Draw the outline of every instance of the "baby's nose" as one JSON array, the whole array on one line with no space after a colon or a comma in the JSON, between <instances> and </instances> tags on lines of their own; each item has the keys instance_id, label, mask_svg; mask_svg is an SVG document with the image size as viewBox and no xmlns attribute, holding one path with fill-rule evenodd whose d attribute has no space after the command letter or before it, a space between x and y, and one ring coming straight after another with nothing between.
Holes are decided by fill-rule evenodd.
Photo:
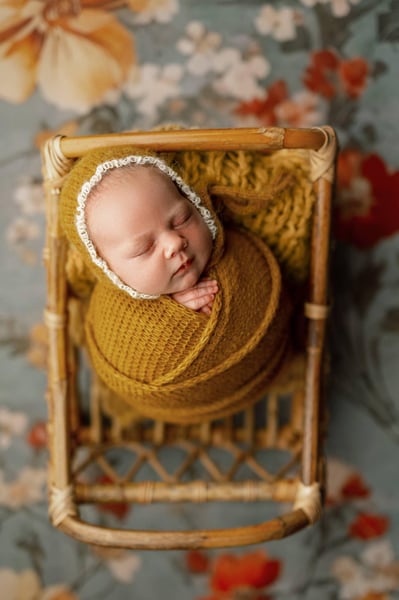
<instances>
[{"instance_id":1,"label":"baby's nose","mask_svg":"<svg viewBox=\"0 0 399 600\"><path fill-rule=\"evenodd\" d=\"M175 255L183 250L187 247L187 242L184 237L180 236L177 232L169 232L165 240L165 254L166 258L171 258L175 256Z\"/></svg>"}]
</instances>

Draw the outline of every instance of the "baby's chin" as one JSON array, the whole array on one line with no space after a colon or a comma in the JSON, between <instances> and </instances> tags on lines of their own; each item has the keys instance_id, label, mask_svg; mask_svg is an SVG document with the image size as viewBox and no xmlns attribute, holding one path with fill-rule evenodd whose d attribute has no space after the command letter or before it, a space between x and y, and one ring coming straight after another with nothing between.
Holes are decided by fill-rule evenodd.
<instances>
[{"instance_id":1,"label":"baby's chin","mask_svg":"<svg viewBox=\"0 0 399 600\"><path fill-rule=\"evenodd\" d=\"M177 294L195 286L198 282L201 276L201 275L194 266L181 275L177 279L166 282L162 289L157 288L154 286L135 286L133 281L126 281L125 283L141 294L147 294L157 296Z\"/></svg>"},{"instance_id":2,"label":"baby's chin","mask_svg":"<svg viewBox=\"0 0 399 600\"><path fill-rule=\"evenodd\" d=\"M202 270L199 271L197 266L195 264L192 269L188 272L184 281L185 287L192 287L196 285L200 279L202 274Z\"/></svg>"},{"instance_id":3,"label":"baby's chin","mask_svg":"<svg viewBox=\"0 0 399 600\"><path fill-rule=\"evenodd\" d=\"M200 277L195 271L190 271L180 278L178 282L176 282L173 286L174 289L169 293L175 294L176 293L182 292L188 289L193 287L197 284Z\"/></svg>"}]
</instances>

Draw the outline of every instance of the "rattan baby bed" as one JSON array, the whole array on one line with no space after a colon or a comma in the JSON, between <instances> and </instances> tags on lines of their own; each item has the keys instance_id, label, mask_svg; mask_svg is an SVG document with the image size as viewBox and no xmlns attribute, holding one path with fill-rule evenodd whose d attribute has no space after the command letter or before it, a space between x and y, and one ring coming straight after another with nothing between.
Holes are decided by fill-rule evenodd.
<instances>
[{"instance_id":1,"label":"rattan baby bed","mask_svg":"<svg viewBox=\"0 0 399 600\"><path fill-rule=\"evenodd\" d=\"M47 395L49 414L49 511L54 525L73 537L88 543L116 547L148 549L209 548L247 545L288 536L318 520L322 505L324 479L322 446L325 427L323 404L324 357L326 319L328 312L328 270L330 215L336 145L334 132L328 127L310 129L256 128L140 132L68 138L57 136L47 142L42 153L44 181L46 196L47 233L44 259L47 271L47 301L45 316L49 338L48 383ZM260 403L237 416L200 424L179 426L152 420L136 420L128 427L103 417L102 402L109 393L91 372L89 392L82 388L82 350L80 342L72 332L71 322L83 314L84 302L75 295L68 283L65 266L70 249L61 229L58 214L58 199L64 178L74 161L90 149L111 145L128 144L157 151L190 149L197 150L240 150L278 152L283 149L304 149L308 151L311 165L310 171L316 198L314 206L311 240L311 259L304 310L306 326L306 351L293 362L293 372L286 372L282 380L271 387L266 398ZM276 507L274 518L258 524L215 529L179 531L106 528L84 521L78 505L86 503L231 502L273 502ZM115 448L130 453L131 465L123 474L117 473L108 457L110 451ZM261 452L282 451L289 457L276 473L269 471ZM170 471L164 449L179 448L183 455L179 465ZM227 452L231 458L230 464L224 469L212 455L214 448ZM206 473L203 479L189 479L193 464L199 461ZM86 474L94 464L106 477L90 483ZM144 464L152 467L155 476L151 479L135 478ZM252 474L244 480L235 480L236 474L244 464ZM280 408L288 405L290 409L287 417L282 418Z\"/></svg>"}]
</instances>

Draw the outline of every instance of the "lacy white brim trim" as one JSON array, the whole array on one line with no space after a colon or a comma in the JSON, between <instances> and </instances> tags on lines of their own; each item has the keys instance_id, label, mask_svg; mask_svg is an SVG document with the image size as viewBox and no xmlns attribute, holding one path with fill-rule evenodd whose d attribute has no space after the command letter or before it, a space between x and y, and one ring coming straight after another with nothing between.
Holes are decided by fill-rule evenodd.
<instances>
[{"instance_id":1,"label":"lacy white brim trim","mask_svg":"<svg viewBox=\"0 0 399 600\"><path fill-rule=\"evenodd\" d=\"M133 164L142 165L151 165L156 167L162 172L169 176L179 188L185 197L195 205L209 229L214 240L217 233L217 227L213 218L210 212L202 203L199 197L182 179L174 170L162 160L156 157L150 156L130 155L125 157L106 161L98 165L94 174L90 179L83 184L77 199L78 204L75 222L78 233L92 260L118 288L126 292L132 297L136 299L156 299L160 295L152 295L139 292L126 284L111 270L106 262L98 255L95 247L88 234L85 210L88 197L92 190L102 179L109 170Z\"/></svg>"}]
</instances>

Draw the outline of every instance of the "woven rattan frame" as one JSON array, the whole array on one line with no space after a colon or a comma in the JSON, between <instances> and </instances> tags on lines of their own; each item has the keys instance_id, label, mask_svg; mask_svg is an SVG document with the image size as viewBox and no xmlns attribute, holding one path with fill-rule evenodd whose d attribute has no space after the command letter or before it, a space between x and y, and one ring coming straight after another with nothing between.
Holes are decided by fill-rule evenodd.
<instances>
[{"instance_id":1,"label":"woven rattan frame","mask_svg":"<svg viewBox=\"0 0 399 600\"><path fill-rule=\"evenodd\" d=\"M44 259L47 271L47 299L45 317L49 338L48 389L47 393L50 464L49 469L49 510L53 524L66 533L84 542L106 546L143 549L212 548L245 545L286 537L318 520L321 512L324 480L322 442L325 425L323 403L324 350L328 307L328 272L331 201L336 150L335 134L329 126L311 129L257 128L141 132L66 138L58 135L47 142L42 151L47 223ZM308 149L311 157L311 175L316 196L311 241L311 259L307 301L304 307L307 326L307 346L304 358L305 369L301 383L288 390L292 400L291 420L281 432L276 424L280 390L271 389L267 403L267 427L257 429L254 407L246 411L238 426L231 417L215 423L178 427L154 421L142 428L139 423L127 433L116 425L104 427L98 399L102 389L94 375L91 387L90 423L82 424L79 403L77 347L68 327L70 295L65 269L69 249L58 220L58 199L64 178L76 159L92 148L110 145L131 145L156 150L244 150L278 151L282 149ZM249 526L193 531L156 531L108 529L91 524L80 518L79 504L86 502L209 502L216 501L271 501L291 504L291 510L268 521ZM266 447L288 449L300 467L297 476L285 476L291 464L272 478L254 458L255 450ZM104 449L124 445L136 451L137 459L126 479L118 479L102 455ZM97 461L110 476L111 483L89 484L79 480L78 473L85 466L74 467L74 457L80 447L86 447L88 461ZM166 472L158 457L159 448L175 443L187 451L187 457L178 471L171 475ZM230 449L235 459L229 472L222 474L209 456L209 449L214 445ZM181 477L193 460L200 458L212 477L212 481L183 481ZM142 460L148 461L159 475L156 481L130 481ZM255 481L234 482L232 476L238 465L245 461L259 477ZM240 442L246 442L245 450L240 450Z\"/></svg>"}]
</instances>

